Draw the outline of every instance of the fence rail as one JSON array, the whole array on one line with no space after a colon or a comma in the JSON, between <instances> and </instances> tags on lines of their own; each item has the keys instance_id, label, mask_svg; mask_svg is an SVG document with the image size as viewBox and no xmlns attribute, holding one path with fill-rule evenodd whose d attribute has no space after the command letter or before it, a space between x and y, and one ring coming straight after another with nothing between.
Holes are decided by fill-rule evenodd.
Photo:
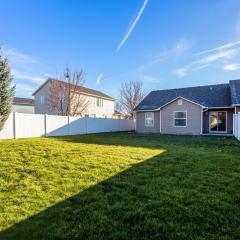
<instances>
[{"instance_id":1,"label":"fence rail","mask_svg":"<svg viewBox=\"0 0 240 240\"><path fill-rule=\"evenodd\" d=\"M135 130L135 123L133 120L125 119L115 119L93 118L83 118L75 117L59 116L51 115L35 114L15 113L11 113L8 119L5 124L4 129L0 133L0 139L26 138L48 136L56 136L73 135L93 133L109 132L124 131L131 131Z\"/></svg>"},{"instance_id":2,"label":"fence rail","mask_svg":"<svg viewBox=\"0 0 240 240\"><path fill-rule=\"evenodd\" d=\"M240 113L236 114L234 114L233 121L233 133L235 137L239 140L240 140Z\"/></svg>"}]
</instances>

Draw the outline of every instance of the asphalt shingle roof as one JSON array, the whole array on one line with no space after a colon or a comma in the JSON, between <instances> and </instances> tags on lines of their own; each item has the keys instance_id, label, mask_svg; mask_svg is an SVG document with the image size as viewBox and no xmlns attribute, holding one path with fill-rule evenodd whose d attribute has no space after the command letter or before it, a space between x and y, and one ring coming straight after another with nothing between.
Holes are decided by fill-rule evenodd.
<instances>
[{"instance_id":1,"label":"asphalt shingle roof","mask_svg":"<svg viewBox=\"0 0 240 240\"><path fill-rule=\"evenodd\" d=\"M231 98L232 104L240 104L240 80L232 80L228 83L230 84L231 94Z\"/></svg>"},{"instance_id":2,"label":"asphalt shingle roof","mask_svg":"<svg viewBox=\"0 0 240 240\"><path fill-rule=\"evenodd\" d=\"M201 86L175 89L163 90L153 91L149 93L146 97L135 109L135 111L144 110L153 110L158 109L164 105L170 102L178 97L182 97L201 105L205 107L227 107L231 106L232 102L230 87L230 84L219 84L217 85Z\"/></svg>"},{"instance_id":3,"label":"asphalt shingle roof","mask_svg":"<svg viewBox=\"0 0 240 240\"><path fill-rule=\"evenodd\" d=\"M26 98L14 97L13 102L13 104L28 105L34 105L34 100L29 98Z\"/></svg>"},{"instance_id":4,"label":"asphalt shingle roof","mask_svg":"<svg viewBox=\"0 0 240 240\"><path fill-rule=\"evenodd\" d=\"M80 93L92 95L96 96L101 97L112 100L114 101L115 99L108 95L102 92L92 89L81 86L77 86L76 90L80 92ZM50 81L59 81L67 85L69 83L65 82L64 82L60 80L52 78L48 78L50 79L46 79L48 80L46 81L32 94L33 96L41 89Z\"/></svg>"}]
</instances>

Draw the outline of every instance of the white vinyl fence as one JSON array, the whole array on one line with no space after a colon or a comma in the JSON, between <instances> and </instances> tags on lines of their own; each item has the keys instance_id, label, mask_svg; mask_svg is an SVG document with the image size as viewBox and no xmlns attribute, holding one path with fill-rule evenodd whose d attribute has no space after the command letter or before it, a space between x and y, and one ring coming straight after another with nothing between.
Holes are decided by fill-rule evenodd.
<instances>
[{"instance_id":1,"label":"white vinyl fence","mask_svg":"<svg viewBox=\"0 0 240 240\"><path fill-rule=\"evenodd\" d=\"M235 137L239 140L240 140L240 113L236 114L234 114L233 121L233 133Z\"/></svg>"},{"instance_id":2,"label":"white vinyl fence","mask_svg":"<svg viewBox=\"0 0 240 240\"><path fill-rule=\"evenodd\" d=\"M134 120L124 119L117 119L95 118L86 118L74 117L60 116L37 114L15 113L11 113L8 119L5 124L4 129L0 131L0 139L25 138L37 137L48 136L56 136L73 135L93 133L109 132L126 131L131 131L135 130L135 124Z\"/></svg>"}]
</instances>

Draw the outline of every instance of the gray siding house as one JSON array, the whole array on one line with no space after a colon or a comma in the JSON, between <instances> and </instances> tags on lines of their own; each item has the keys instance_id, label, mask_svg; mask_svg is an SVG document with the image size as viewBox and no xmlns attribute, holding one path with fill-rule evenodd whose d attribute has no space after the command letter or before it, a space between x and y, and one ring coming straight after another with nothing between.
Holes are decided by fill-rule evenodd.
<instances>
[{"instance_id":1,"label":"gray siding house","mask_svg":"<svg viewBox=\"0 0 240 240\"><path fill-rule=\"evenodd\" d=\"M154 91L150 92L139 105L135 108L136 116L136 131L140 133L151 133L174 134L191 134L195 135L202 134L233 134L233 114L239 112L240 112L240 80L232 80L227 84L222 84L184 88Z\"/></svg>"}]
</instances>

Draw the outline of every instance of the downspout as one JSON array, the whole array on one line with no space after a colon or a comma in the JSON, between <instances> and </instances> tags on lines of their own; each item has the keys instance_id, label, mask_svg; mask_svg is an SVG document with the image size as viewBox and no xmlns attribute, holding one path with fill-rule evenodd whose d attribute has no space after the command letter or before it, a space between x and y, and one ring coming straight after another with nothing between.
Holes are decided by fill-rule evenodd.
<instances>
[{"instance_id":1,"label":"downspout","mask_svg":"<svg viewBox=\"0 0 240 240\"><path fill-rule=\"evenodd\" d=\"M162 132L161 125L162 127L161 118L161 108L159 111L160 118L159 116L160 120L159 124L160 128L160 134Z\"/></svg>"}]
</instances>

